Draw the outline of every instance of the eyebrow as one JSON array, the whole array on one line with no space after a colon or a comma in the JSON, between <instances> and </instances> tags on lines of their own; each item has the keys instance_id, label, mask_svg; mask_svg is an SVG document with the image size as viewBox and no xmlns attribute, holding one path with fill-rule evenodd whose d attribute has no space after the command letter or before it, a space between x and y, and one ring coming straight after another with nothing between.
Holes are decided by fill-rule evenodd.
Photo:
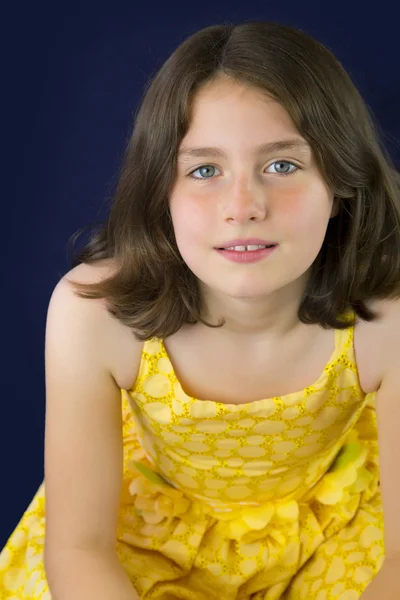
<instances>
[{"instance_id":1,"label":"eyebrow","mask_svg":"<svg viewBox=\"0 0 400 600\"><path fill-rule=\"evenodd\" d=\"M297 150L310 152L311 147L305 140L299 139L287 139L285 140L278 140L260 145L255 150L255 155L260 156L269 153L278 152L286 150ZM183 158L200 157L223 158L227 158L226 153L221 149L214 147L182 147L178 153L178 157Z\"/></svg>"}]
</instances>

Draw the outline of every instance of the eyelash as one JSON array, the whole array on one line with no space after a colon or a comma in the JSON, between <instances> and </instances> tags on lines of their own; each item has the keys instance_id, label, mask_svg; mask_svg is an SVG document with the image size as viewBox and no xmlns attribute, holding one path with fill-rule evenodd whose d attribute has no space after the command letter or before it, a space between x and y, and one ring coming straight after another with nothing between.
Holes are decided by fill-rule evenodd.
<instances>
[{"instance_id":1,"label":"eyelash","mask_svg":"<svg viewBox=\"0 0 400 600\"><path fill-rule=\"evenodd\" d=\"M213 177L208 177L204 178L194 177L193 173L205 167L217 168L212 165L208 164L204 164L191 171L187 176L193 180L197 182L202 182L207 181L213 179ZM277 160L272 163L269 166L279 163L285 163L295 167L295 169L288 173L275 173L276 175L281 176L287 176L297 172L297 170L301 170L301 167L289 161L283 160Z\"/></svg>"}]
</instances>

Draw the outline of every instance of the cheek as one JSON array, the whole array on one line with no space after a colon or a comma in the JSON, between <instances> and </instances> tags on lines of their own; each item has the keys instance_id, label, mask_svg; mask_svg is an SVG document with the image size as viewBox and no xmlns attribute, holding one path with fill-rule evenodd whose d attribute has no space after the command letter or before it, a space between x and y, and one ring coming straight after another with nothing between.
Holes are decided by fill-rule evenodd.
<instances>
[{"instance_id":1,"label":"cheek","mask_svg":"<svg viewBox=\"0 0 400 600\"><path fill-rule=\"evenodd\" d=\"M206 204L204 198L200 201L188 196L180 196L172 199L170 206L171 214L177 240L178 238L183 240L189 238L193 239L193 237L204 236L204 232L209 228L210 222L210 211L206 209Z\"/></svg>"},{"instance_id":2,"label":"cheek","mask_svg":"<svg viewBox=\"0 0 400 600\"><path fill-rule=\"evenodd\" d=\"M313 189L307 186L303 188L296 187L295 189L286 191L284 201L280 199L278 206L279 217L281 221L285 223L288 229L293 232L296 237L309 234L311 230L322 229L327 225L327 212L328 204L325 190Z\"/></svg>"},{"instance_id":3,"label":"cheek","mask_svg":"<svg viewBox=\"0 0 400 600\"><path fill-rule=\"evenodd\" d=\"M183 225L187 229L195 230L201 228L202 224L211 219L210 210L207 210L207 204L205 198L198 200L195 198L188 196L179 196L181 197L174 198L171 203L171 211L172 219L176 224L176 225L181 227Z\"/></svg>"}]
</instances>

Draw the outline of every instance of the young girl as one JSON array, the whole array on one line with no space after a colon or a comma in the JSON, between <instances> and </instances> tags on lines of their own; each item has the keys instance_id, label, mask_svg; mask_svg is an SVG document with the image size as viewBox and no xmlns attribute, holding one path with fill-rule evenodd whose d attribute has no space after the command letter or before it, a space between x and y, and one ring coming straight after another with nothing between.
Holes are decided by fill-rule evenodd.
<instances>
[{"instance_id":1,"label":"young girl","mask_svg":"<svg viewBox=\"0 0 400 600\"><path fill-rule=\"evenodd\" d=\"M399 176L379 141L370 113L347 73L328 49L301 31L269 21L207 27L186 40L163 65L144 97L127 150L109 219L97 230L53 292L49 305L46 333L46 424L45 479L1 554L0 599L111 600L272 600L393 599L399 597L400 520L397 516L399 439L400 229ZM380 467L379 471L375 401L378 412Z\"/></svg>"}]
</instances>

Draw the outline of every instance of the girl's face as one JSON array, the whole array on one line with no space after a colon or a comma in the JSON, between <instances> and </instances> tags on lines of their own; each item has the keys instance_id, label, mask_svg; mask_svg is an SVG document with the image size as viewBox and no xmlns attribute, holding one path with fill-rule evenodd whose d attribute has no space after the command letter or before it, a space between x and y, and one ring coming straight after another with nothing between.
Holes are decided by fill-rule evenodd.
<instances>
[{"instance_id":1,"label":"girl's face","mask_svg":"<svg viewBox=\"0 0 400 600\"><path fill-rule=\"evenodd\" d=\"M178 248L186 264L200 281L200 287L207 293L223 294L236 298L261 299L293 282L306 273L320 251L330 217L337 214L336 202L316 166L311 149L299 133L283 107L257 90L227 79L221 79L205 87L197 93L193 103L190 127L180 146L176 175L170 194L170 210ZM279 244L272 254L255 263L238 263L229 261L216 250L227 242L239 238L259 238ZM256 150L262 146L283 140L296 140L304 145L278 150Z\"/></svg>"}]
</instances>

